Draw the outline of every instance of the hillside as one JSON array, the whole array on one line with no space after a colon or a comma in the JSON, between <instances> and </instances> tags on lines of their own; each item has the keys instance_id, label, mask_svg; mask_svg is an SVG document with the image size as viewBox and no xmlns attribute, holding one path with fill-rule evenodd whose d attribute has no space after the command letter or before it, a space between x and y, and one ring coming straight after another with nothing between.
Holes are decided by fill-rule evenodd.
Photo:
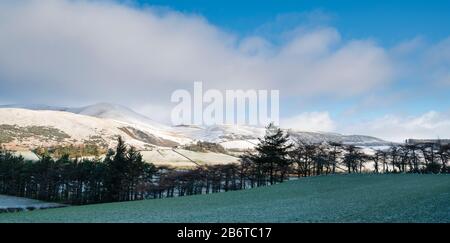
<instances>
[{"instance_id":1,"label":"hillside","mask_svg":"<svg viewBox=\"0 0 450 243\"><path fill-rule=\"evenodd\" d=\"M79 108L68 108L67 111L78 114L96 117L98 118L109 119L126 123L139 125L162 131L170 129L170 127L152 120L149 118L134 111L127 107L115 104L105 103L98 103L96 104Z\"/></svg>"},{"instance_id":2,"label":"hillside","mask_svg":"<svg viewBox=\"0 0 450 243\"><path fill-rule=\"evenodd\" d=\"M147 161L162 165L169 165L177 167L191 167L197 164L219 164L237 162L237 156L248 150L253 149L265 132L264 128L258 127L230 125L200 126L187 125L174 127L159 123L124 106L106 103L100 103L77 108L70 108L40 105L0 105L0 143L8 149L15 151L27 158L36 158L31 151L37 148L49 148L74 146L78 148L85 146L98 147L97 151L103 151L114 146L117 140L117 136L122 136L127 144L131 145L142 151ZM389 145L389 142L374 137L359 135L345 135L334 133L311 132L287 130L292 139L297 139L309 143L337 142L371 148ZM222 151L223 154L205 153L193 153L180 150L186 145L195 143L199 141L203 141L220 144L227 151ZM84 154L84 156L92 156L92 154Z\"/></svg>"},{"instance_id":3,"label":"hillside","mask_svg":"<svg viewBox=\"0 0 450 243\"><path fill-rule=\"evenodd\" d=\"M69 114L76 114L70 118L70 128L74 130L77 122L81 125L88 123L94 124L103 122L109 123L109 127L105 127L104 124L97 124L100 130L110 130L111 127L115 128L120 127L132 127L128 133L133 133L134 140L139 140L145 143L150 143L154 142L158 145L173 145L177 143L181 144L199 140L217 143L221 143L225 147L229 149L246 149L254 147L258 138L263 136L265 132L264 127L256 127L241 125L227 125L201 126L187 125L172 127L155 121L150 118L136 112L131 109L120 105L107 103L99 103L93 105L76 108L70 108L39 105L0 105L0 124L21 124L25 121L29 121L27 125L52 126L59 125L53 121L57 118L59 123L63 119L68 118ZM346 144L352 144L364 146L380 146L389 145L390 143L381 139L369 136L359 135L344 135L336 133L314 132L310 132L295 130L286 130L292 137L300 139L305 142L311 143L334 142L340 142ZM165 144L155 142L150 137L154 137L164 139L171 142ZM11 115L12 110L14 115L5 120L5 117ZM121 132L112 131L113 135ZM43 119L32 119L37 116Z\"/></svg>"},{"instance_id":4,"label":"hillside","mask_svg":"<svg viewBox=\"0 0 450 243\"><path fill-rule=\"evenodd\" d=\"M40 146L52 146L66 144L93 144L110 147L114 144L118 135L122 136L128 143L141 149L147 147L144 145L155 146L173 146L192 141L190 139L170 131L171 130L164 130L150 126L145 126L106 118L102 118L86 115L63 111L45 110L33 110L17 108L2 108L0 111L0 143L14 145L31 149Z\"/></svg>"},{"instance_id":5,"label":"hillside","mask_svg":"<svg viewBox=\"0 0 450 243\"><path fill-rule=\"evenodd\" d=\"M177 198L81 206L16 213L0 214L0 222L450 222L450 176L444 175L390 174L392 175L344 175L313 177L272 186L241 191Z\"/></svg>"}]
</instances>

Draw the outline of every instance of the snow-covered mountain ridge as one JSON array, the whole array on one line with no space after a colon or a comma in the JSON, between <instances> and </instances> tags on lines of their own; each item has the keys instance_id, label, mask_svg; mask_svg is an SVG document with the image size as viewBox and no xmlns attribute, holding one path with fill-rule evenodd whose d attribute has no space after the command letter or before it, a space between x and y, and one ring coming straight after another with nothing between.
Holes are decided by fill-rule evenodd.
<instances>
[{"instance_id":1,"label":"snow-covered mountain ridge","mask_svg":"<svg viewBox=\"0 0 450 243\"><path fill-rule=\"evenodd\" d=\"M218 125L206 127L196 126L179 126L173 127L159 123L124 106L105 103L100 103L80 108L70 108L34 105L16 105L0 106L0 143L14 147L33 148L41 146L52 146L66 144L98 143L105 146L112 146L119 135L123 137L127 143L143 150L153 147L164 147L168 148L200 141L219 143L228 150L243 150L253 148L260 137L264 136L265 128L258 127L227 125ZM383 146L391 143L374 137L361 135L345 135L334 133L308 132L287 130L291 137L309 143L338 142L346 144L353 144L363 146Z\"/></svg>"}]
</instances>

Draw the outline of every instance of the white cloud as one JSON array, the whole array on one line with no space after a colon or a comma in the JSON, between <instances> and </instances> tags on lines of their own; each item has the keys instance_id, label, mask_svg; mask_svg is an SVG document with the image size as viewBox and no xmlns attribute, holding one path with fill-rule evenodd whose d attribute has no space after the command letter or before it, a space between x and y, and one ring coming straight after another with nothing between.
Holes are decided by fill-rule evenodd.
<instances>
[{"instance_id":1,"label":"white cloud","mask_svg":"<svg viewBox=\"0 0 450 243\"><path fill-rule=\"evenodd\" d=\"M405 55L416 52L419 49L424 47L425 45L425 41L423 37L419 36L406 40L402 42L401 42L392 48L392 50L393 54L398 55Z\"/></svg>"},{"instance_id":2,"label":"white cloud","mask_svg":"<svg viewBox=\"0 0 450 243\"><path fill-rule=\"evenodd\" d=\"M387 52L375 43L367 40L342 41L336 28L309 28L295 31L279 46L259 36L252 36L242 39L224 31L198 16L150 8L138 9L108 1L75 1L34 0L21 2L0 2L0 91L0 95L10 98L20 99L15 102L35 102L58 103L62 100L85 101L111 101L124 104L141 102L142 106L151 103L168 103L171 91L179 88L192 87L193 81L203 81L207 87L223 89L274 88L281 90L281 96L327 94L348 96L366 92L391 80L393 74Z\"/></svg>"},{"instance_id":3,"label":"white cloud","mask_svg":"<svg viewBox=\"0 0 450 243\"><path fill-rule=\"evenodd\" d=\"M440 84L450 85L450 37L439 42L430 48L429 49L426 54L425 63L427 69L432 70L429 74L435 83Z\"/></svg>"},{"instance_id":4,"label":"white cloud","mask_svg":"<svg viewBox=\"0 0 450 243\"><path fill-rule=\"evenodd\" d=\"M351 123L347 120L333 120L328 112L306 112L290 118L280 120L280 126L284 128L288 128L301 131L311 131L334 132L345 134L357 134L374 136L388 141L397 142L404 142L407 138L426 139L436 139L441 138L443 139L450 138L450 113L431 111L414 116L404 116L391 114L365 121L359 121Z\"/></svg>"},{"instance_id":5,"label":"white cloud","mask_svg":"<svg viewBox=\"0 0 450 243\"><path fill-rule=\"evenodd\" d=\"M428 138L432 139L443 138L450 138L450 114L434 111L430 111L417 116L404 117L396 115L387 115L368 122L363 122L346 127L342 129L344 133L359 134L366 134L382 138L388 140L388 141L401 142L409 138Z\"/></svg>"},{"instance_id":6,"label":"white cloud","mask_svg":"<svg viewBox=\"0 0 450 243\"><path fill-rule=\"evenodd\" d=\"M280 127L287 128L300 131L316 131L329 132L335 130L335 123L331 118L328 112L305 112L293 117L280 120Z\"/></svg>"},{"instance_id":7,"label":"white cloud","mask_svg":"<svg viewBox=\"0 0 450 243\"><path fill-rule=\"evenodd\" d=\"M418 80L429 89L430 87L437 88L435 87L441 88L450 85L450 36L444 39L436 42L427 41L424 37L419 36L414 38L401 42L388 51L395 67L393 66L396 70L397 78L407 80Z\"/></svg>"}]
</instances>

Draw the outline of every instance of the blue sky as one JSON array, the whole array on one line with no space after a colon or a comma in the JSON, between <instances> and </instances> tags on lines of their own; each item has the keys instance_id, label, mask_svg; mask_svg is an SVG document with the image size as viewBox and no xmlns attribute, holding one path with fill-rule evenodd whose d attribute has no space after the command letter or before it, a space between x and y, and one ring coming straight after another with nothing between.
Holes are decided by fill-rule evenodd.
<instances>
[{"instance_id":1,"label":"blue sky","mask_svg":"<svg viewBox=\"0 0 450 243\"><path fill-rule=\"evenodd\" d=\"M205 88L226 89L279 89L281 93L281 124L292 129L368 134L396 141L409 137L450 137L450 1L371 1L337 1L213 0L168 0L162 1L134 0L114 1L79 0L45 1L31 0L20 2L3 0L0 4L0 103L38 103L52 105L78 106L98 102L112 102L129 106L156 120L168 122L171 108L170 95L175 89L192 87L194 81L204 81Z\"/></svg>"},{"instance_id":2,"label":"blue sky","mask_svg":"<svg viewBox=\"0 0 450 243\"><path fill-rule=\"evenodd\" d=\"M219 0L214 1L206 0L139 0L134 3L141 6L156 5L171 8L183 12L197 14L203 16L212 23L234 32L245 35L253 32L263 25L274 20L280 15L320 11L329 16L327 23L337 27L345 38L361 38L372 37L386 45L393 45L402 40L422 35L431 40L438 40L447 37L450 33L449 25L450 21L450 1L440 0L431 1L409 0L367 0L363 1L347 0L332 1L326 0L303 1L299 0L248 0L244 1L234 0L223 1ZM302 23L305 19L298 18L291 26Z\"/></svg>"}]
</instances>

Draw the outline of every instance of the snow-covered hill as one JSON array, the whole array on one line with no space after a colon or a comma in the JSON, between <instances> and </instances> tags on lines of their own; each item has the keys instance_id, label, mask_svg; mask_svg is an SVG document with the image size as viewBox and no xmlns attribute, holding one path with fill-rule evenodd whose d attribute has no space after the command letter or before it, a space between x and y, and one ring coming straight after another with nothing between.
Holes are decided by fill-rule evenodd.
<instances>
[{"instance_id":1,"label":"snow-covered hill","mask_svg":"<svg viewBox=\"0 0 450 243\"><path fill-rule=\"evenodd\" d=\"M243 150L252 149L258 142L258 138L264 136L265 132L265 128L244 126L230 125L217 125L213 126L206 127L192 126L178 126L174 128L178 133L191 138L195 140L202 141L217 143L221 144L225 149L234 150Z\"/></svg>"},{"instance_id":2,"label":"snow-covered hill","mask_svg":"<svg viewBox=\"0 0 450 243\"><path fill-rule=\"evenodd\" d=\"M244 150L253 148L258 142L258 138L264 136L265 132L265 128L244 126L226 125L217 125L209 127L187 126L182 126L176 127L176 131L179 133L196 140L201 140L220 144L227 149L234 150ZM310 132L290 130L285 130L293 140L300 140L306 143L318 143L333 142L345 144L349 144L366 147L385 146L389 145L391 143L375 137L360 135L344 135L336 133L318 132Z\"/></svg>"},{"instance_id":3,"label":"snow-covered hill","mask_svg":"<svg viewBox=\"0 0 450 243\"><path fill-rule=\"evenodd\" d=\"M111 146L115 143L118 135L122 136L126 142L141 149L147 146L174 146L191 142L192 140L169 130L157 129L149 125L142 125L109 119L100 118L63 111L45 110L34 110L11 108L2 108L0 111L0 142L7 145L28 148L35 148L41 146L53 146L63 144L77 144L94 143L98 145Z\"/></svg>"},{"instance_id":4,"label":"snow-covered hill","mask_svg":"<svg viewBox=\"0 0 450 243\"><path fill-rule=\"evenodd\" d=\"M159 123L124 106L105 103L100 103L94 105L78 108L71 108L35 105L20 105L0 106L0 143L12 149L21 150L29 150L38 147L50 147L58 145L81 144L94 144L104 147L111 147L115 145L118 136L122 136L126 142L142 151L154 151L146 153L146 157L151 158L164 157L163 161L170 161L172 157L181 157L176 154L179 148L173 148L200 141L206 141L220 144L229 152L235 152L239 153L245 150L252 149L256 146L260 137L264 136L266 130L261 127L240 126L232 125L219 125L206 127L198 126L179 126L173 127ZM306 132L301 131L287 130L291 138L310 143L337 142L367 147L387 146L391 143L374 137L360 135L345 135L334 133ZM211 163L221 156L213 154L189 154L199 162L204 161ZM178 162L188 164L193 162L178 158ZM227 158L226 161L236 161L236 158Z\"/></svg>"},{"instance_id":5,"label":"snow-covered hill","mask_svg":"<svg viewBox=\"0 0 450 243\"><path fill-rule=\"evenodd\" d=\"M332 142L336 143L349 144L357 146L386 146L392 143L375 137L363 135L344 135L336 133L330 133L322 132L324 133L314 132L308 132L289 130L288 132L291 137L295 139L298 139L304 142L309 143L315 143Z\"/></svg>"},{"instance_id":6,"label":"snow-covered hill","mask_svg":"<svg viewBox=\"0 0 450 243\"><path fill-rule=\"evenodd\" d=\"M132 110L131 109L121 105L106 103L100 103L96 104L79 108L71 108L67 109L67 111L78 114L83 115L91 116L99 118L115 120L116 121L148 127L152 129L160 130L165 131L170 130L170 127L160 123L156 122L149 118Z\"/></svg>"}]
</instances>

